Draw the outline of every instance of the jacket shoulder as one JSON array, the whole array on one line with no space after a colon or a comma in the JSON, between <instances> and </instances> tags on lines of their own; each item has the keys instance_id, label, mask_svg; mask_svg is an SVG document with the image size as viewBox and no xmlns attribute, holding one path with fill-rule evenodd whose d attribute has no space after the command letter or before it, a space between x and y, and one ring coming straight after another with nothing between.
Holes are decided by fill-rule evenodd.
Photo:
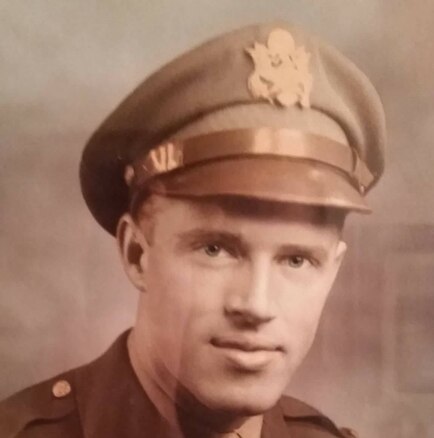
<instances>
[{"instance_id":1,"label":"jacket shoulder","mask_svg":"<svg viewBox=\"0 0 434 438\"><path fill-rule=\"evenodd\" d=\"M72 381L72 371L55 377L25 389L0 402L0 438L13 438L24 437L29 438L50 437L81 437L78 426L79 422L76 412L76 406Z\"/></svg>"},{"instance_id":2,"label":"jacket shoulder","mask_svg":"<svg viewBox=\"0 0 434 438\"><path fill-rule=\"evenodd\" d=\"M281 399L281 405L285 421L289 429L292 430L295 436L301 436L309 438L318 438L322 437L327 438L337 437L342 438L357 438L358 436L351 428L338 428L334 422L315 408L300 400L286 396Z\"/></svg>"}]
</instances>

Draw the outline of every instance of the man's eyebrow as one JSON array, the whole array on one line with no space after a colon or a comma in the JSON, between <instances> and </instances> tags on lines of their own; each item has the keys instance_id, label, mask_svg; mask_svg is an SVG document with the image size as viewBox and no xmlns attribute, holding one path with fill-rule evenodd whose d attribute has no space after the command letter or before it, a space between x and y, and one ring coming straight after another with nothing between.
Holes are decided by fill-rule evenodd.
<instances>
[{"instance_id":1,"label":"man's eyebrow","mask_svg":"<svg viewBox=\"0 0 434 438\"><path fill-rule=\"evenodd\" d=\"M199 241L206 241L210 242L214 241L221 242L229 244L236 246L241 249L245 249L247 245L241 235L237 233L234 233L221 230L201 228L198 228L177 234L177 247L183 247L191 243Z\"/></svg>"},{"instance_id":2,"label":"man's eyebrow","mask_svg":"<svg viewBox=\"0 0 434 438\"><path fill-rule=\"evenodd\" d=\"M328 257L328 251L324 247L319 245L299 244L282 244L279 249L279 253L284 254L296 254L308 256L312 256L313 255L316 259L321 260L326 260Z\"/></svg>"}]
</instances>

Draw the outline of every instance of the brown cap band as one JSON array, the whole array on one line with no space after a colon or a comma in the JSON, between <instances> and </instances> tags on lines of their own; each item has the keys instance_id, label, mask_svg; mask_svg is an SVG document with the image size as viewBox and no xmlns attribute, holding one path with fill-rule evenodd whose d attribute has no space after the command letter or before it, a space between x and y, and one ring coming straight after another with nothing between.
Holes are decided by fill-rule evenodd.
<instances>
[{"instance_id":1,"label":"brown cap band","mask_svg":"<svg viewBox=\"0 0 434 438\"><path fill-rule=\"evenodd\" d=\"M319 135L288 129L256 128L258 129L242 129L214 132L185 139L166 142L151 150L144 158L126 169L125 176L126 182L132 189L140 187L153 177L162 174L191 165L205 162L210 160L231 159L238 157L261 156L311 160L332 166L344 172L352 184L361 192L372 183L374 177L360 158L355 150L346 145Z\"/></svg>"}]
</instances>

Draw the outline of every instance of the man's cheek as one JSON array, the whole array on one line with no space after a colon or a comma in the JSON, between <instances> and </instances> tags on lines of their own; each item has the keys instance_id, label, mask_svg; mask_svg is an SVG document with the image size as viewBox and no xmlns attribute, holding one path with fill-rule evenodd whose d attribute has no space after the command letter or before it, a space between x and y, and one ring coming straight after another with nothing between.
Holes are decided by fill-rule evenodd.
<instances>
[{"instance_id":1,"label":"man's cheek","mask_svg":"<svg viewBox=\"0 0 434 438\"><path fill-rule=\"evenodd\" d=\"M291 312L286 316L286 331L289 339L290 349L289 354L303 357L309 349L314 339L319 322L321 311L319 307L314 309L307 306Z\"/></svg>"}]
</instances>

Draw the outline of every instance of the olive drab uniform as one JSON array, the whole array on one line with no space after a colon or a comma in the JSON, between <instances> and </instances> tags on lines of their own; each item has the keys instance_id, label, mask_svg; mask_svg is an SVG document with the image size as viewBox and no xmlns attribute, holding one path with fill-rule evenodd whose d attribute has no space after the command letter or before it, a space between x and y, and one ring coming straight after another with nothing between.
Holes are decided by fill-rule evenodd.
<instances>
[{"instance_id":1,"label":"olive drab uniform","mask_svg":"<svg viewBox=\"0 0 434 438\"><path fill-rule=\"evenodd\" d=\"M127 333L124 333L104 355L88 365L72 370L22 391L0 403L0 438L172 438L170 426L160 415L142 388L130 364L126 344ZM307 404L290 397L283 397L275 407L265 414L261 438L331 438L335 437L350 438L356 436L346 429L339 430L329 419ZM197 436L187 434L186 438Z\"/></svg>"}]
</instances>

